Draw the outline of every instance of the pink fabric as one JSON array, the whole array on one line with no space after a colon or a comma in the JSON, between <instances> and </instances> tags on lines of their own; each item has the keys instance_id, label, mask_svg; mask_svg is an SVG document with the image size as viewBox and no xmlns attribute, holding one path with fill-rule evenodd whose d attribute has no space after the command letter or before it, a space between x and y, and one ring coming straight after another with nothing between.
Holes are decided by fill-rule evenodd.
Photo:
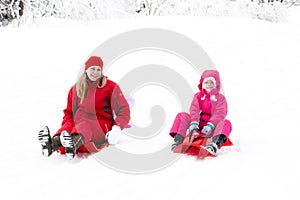
<instances>
[{"instance_id":1,"label":"pink fabric","mask_svg":"<svg viewBox=\"0 0 300 200\"><path fill-rule=\"evenodd\" d=\"M190 122L194 121L199 122L199 126L200 130L209 122L215 126L214 134L213 136L220 134L224 134L228 137L232 129L232 126L229 120L225 119L227 112L227 102L225 96L219 93L221 86L220 78L218 71L214 70L205 70L202 75L198 87L200 91L194 95L194 97L191 103L190 110L190 114L182 112L177 115L175 119L172 127L170 133L171 136L174 136L176 133L186 137L186 130L188 129ZM217 86L208 93L202 86L203 80L209 77L213 77L216 81Z\"/></svg>"},{"instance_id":2,"label":"pink fabric","mask_svg":"<svg viewBox=\"0 0 300 200\"><path fill-rule=\"evenodd\" d=\"M199 92L195 94L190 107L190 111L191 121L200 121L201 126L203 126L207 123L210 122L214 124L216 126L220 121L224 120L227 114L227 102L225 98L222 94L219 93L221 86L220 78L219 75L218 71L214 70L208 70L204 71L201 77L200 82L198 86L200 92ZM217 86L208 93L206 89L202 88L203 80L209 77L213 77L216 81ZM201 119L200 116L200 112L201 114Z\"/></svg>"},{"instance_id":3,"label":"pink fabric","mask_svg":"<svg viewBox=\"0 0 300 200\"><path fill-rule=\"evenodd\" d=\"M216 126L220 121L224 120L227 114L227 103L225 97L221 94L216 94L212 96L205 91L201 92L199 92L195 94L190 107L190 111L191 121L195 121L200 122L201 126L204 126L206 123L210 122L214 124Z\"/></svg>"},{"instance_id":4,"label":"pink fabric","mask_svg":"<svg viewBox=\"0 0 300 200\"><path fill-rule=\"evenodd\" d=\"M190 123L190 116L189 114L185 112L180 112L182 113L178 113L175 119L172 127L170 131L170 135L173 137L176 135L174 134L179 134L183 136L184 138L186 135L186 133Z\"/></svg>"},{"instance_id":5,"label":"pink fabric","mask_svg":"<svg viewBox=\"0 0 300 200\"><path fill-rule=\"evenodd\" d=\"M215 93L219 93L221 86L220 78L219 73L218 71L214 70L205 70L202 75L198 86L199 90L201 91L203 90L202 85L204 79L209 77L213 77L216 81L217 87L216 85Z\"/></svg>"},{"instance_id":6,"label":"pink fabric","mask_svg":"<svg viewBox=\"0 0 300 200\"><path fill-rule=\"evenodd\" d=\"M172 127L169 134L173 137L176 135L174 134L178 134L184 137L187 135L187 131L190 123L190 116L189 114L185 112L180 112L182 113L178 113L175 119ZM228 138L232 130L232 126L230 121L226 119L221 121L220 121L215 128L213 136L220 135L218 134L223 134ZM204 126L200 126L200 129L204 128L202 127Z\"/></svg>"},{"instance_id":7,"label":"pink fabric","mask_svg":"<svg viewBox=\"0 0 300 200\"><path fill-rule=\"evenodd\" d=\"M213 137L220 134L223 134L228 138L232 130L232 126L230 121L226 119L221 121L220 121L215 128L214 132Z\"/></svg>"},{"instance_id":8,"label":"pink fabric","mask_svg":"<svg viewBox=\"0 0 300 200\"><path fill-rule=\"evenodd\" d=\"M198 99L200 99L200 94L198 93L196 93L193 98L192 102L190 106L190 113L191 121L194 121L199 122L200 120L200 115L201 107L199 102Z\"/></svg>"}]
</instances>

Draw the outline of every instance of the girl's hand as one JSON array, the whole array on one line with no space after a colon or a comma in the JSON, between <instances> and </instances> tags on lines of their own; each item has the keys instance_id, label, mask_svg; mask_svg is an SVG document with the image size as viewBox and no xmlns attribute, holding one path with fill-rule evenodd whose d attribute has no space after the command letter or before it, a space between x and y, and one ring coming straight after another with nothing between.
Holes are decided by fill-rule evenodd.
<instances>
[{"instance_id":1,"label":"girl's hand","mask_svg":"<svg viewBox=\"0 0 300 200\"><path fill-rule=\"evenodd\" d=\"M207 123L206 126L203 127L201 131L201 133L205 134L206 135L210 135L208 136L212 135L214 129L214 125L210 123Z\"/></svg>"},{"instance_id":2,"label":"girl's hand","mask_svg":"<svg viewBox=\"0 0 300 200\"><path fill-rule=\"evenodd\" d=\"M193 132L197 132L199 129L199 123L195 121L194 121L192 122L191 122L189 126L189 131L191 135Z\"/></svg>"}]
</instances>

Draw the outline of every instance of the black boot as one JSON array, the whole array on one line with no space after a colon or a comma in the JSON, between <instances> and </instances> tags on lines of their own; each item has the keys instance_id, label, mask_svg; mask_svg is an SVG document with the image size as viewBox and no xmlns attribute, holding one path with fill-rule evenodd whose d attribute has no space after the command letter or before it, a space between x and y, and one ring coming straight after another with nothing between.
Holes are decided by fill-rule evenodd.
<instances>
[{"instance_id":1,"label":"black boot","mask_svg":"<svg viewBox=\"0 0 300 200\"><path fill-rule=\"evenodd\" d=\"M223 134L219 134L219 135L214 136L212 140L212 142L216 144L218 147L219 148L227 141L227 137Z\"/></svg>"},{"instance_id":2,"label":"black boot","mask_svg":"<svg viewBox=\"0 0 300 200\"><path fill-rule=\"evenodd\" d=\"M38 139L42 147L42 155L46 157L49 157L52 153L53 152L52 149L52 142L50 134L50 131L48 127L47 126L43 126L39 132L38 137Z\"/></svg>"},{"instance_id":3,"label":"black boot","mask_svg":"<svg viewBox=\"0 0 300 200\"><path fill-rule=\"evenodd\" d=\"M52 143L51 147L52 145L52 150L53 152L57 150L61 147L62 147L62 144L60 140L60 136L58 135L52 138Z\"/></svg>"},{"instance_id":4,"label":"black boot","mask_svg":"<svg viewBox=\"0 0 300 200\"><path fill-rule=\"evenodd\" d=\"M75 156L76 151L80 146L84 144L84 139L82 135L80 134L72 134L72 135L67 131L62 131L60 135L60 140L62 144L65 148L66 152L66 155L68 159L73 159Z\"/></svg>"},{"instance_id":5,"label":"black boot","mask_svg":"<svg viewBox=\"0 0 300 200\"><path fill-rule=\"evenodd\" d=\"M54 136L56 137L51 138L50 133L50 131L48 127L47 126L43 126L39 132L38 137L40 144L41 142L42 148L42 153L45 157L49 157L52 153L61 147L62 147L59 136Z\"/></svg>"},{"instance_id":6,"label":"black boot","mask_svg":"<svg viewBox=\"0 0 300 200\"><path fill-rule=\"evenodd\" d=\"M182 143L183 143L184 137L178 134L177 133L174 137L174 141L171 146L171 150L173 151L176 147Z\"/></svg>"},{"instance_id":7,"label":"black boot","mask_svg":"<svg viewBox=\"0 0 300 200\"><path fill-rule=\"evenodd\" d=\"M213 142L209 144L204 148L211 153L211 154L216 155L218 148L220 148L220 146L221 146L227 141L227 137L223 134L219 134L221 135L217 135L213 137L212 141Z\"/></svg>"}]
</instances>

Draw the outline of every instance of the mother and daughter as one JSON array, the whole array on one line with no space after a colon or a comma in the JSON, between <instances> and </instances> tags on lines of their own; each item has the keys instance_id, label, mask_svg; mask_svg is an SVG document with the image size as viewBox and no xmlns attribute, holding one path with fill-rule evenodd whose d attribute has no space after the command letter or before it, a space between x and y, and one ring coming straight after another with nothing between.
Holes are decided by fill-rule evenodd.
<instances>
[{"instance_id":1,"label":"mother and daughter","mask_svg":"<svg viewBox=\"0 0 300 200\"><path fill-rule=\"evenodd\" d=\"M100 56L91 56L85 63L83 72L76 84L69 90L67 101L67 107L63 110L64 115L60 129L51 137L48 126L43 126L39 132L38 137L40 143L42 147L42 154L47 157L56 151L65 154L69 159L73 159L78 152L96 152L100 150L104 144L116 144L122 131L130 121L130 109L126 99L118 85L103 75L103 62ZM170 136L175 138L171 148L172 150L183 142L185 136L189 133L196 137L203 136L208 137L212 137L212 142L205 147L208 150L215 155L219 147L225 143L231 131L231 123L225 119L227 112L227 105L225 97L219 93L221 88L219 73L215 70L208 70L203 72L200 81L199 88L199 92L195 94L190 107L190 113L179 113L176 117L170 132Z\"/></svg>"}]
</instances>

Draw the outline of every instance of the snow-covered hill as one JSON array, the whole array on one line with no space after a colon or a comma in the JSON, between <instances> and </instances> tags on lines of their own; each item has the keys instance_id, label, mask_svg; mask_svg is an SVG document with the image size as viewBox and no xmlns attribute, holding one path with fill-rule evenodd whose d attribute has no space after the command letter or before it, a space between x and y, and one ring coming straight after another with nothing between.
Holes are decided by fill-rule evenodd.
<instances>
[{"instance_id":1,"label":"snow-covered hill","mask_svg":"<svg viewBox=\"0 0 300 200\"><path fill-rule=\"evenodd\" d=\"M1 89L0 119L1 123L0 158L1 195L7 199L52 199L56 198L81 199L186 199L198 198L205 199L299 199L298 187L300 183L298 145L300 138L298 129L299 119L300 85L298 81L300 73L300 26L291 24L276 24L262 21L232 18L168 17L151 17L146 19L97 21L87 23L58 20L47 20L38 22L38 28L1 29L1 77L0 81ZM100 162L93 156L86 158L77 158L71 161L57 154L47 158L42 157L37 137L37 133L41 125L47 124L53 133L59 128L63 115L62 111L66 105L67 92L74 83L85 59L100 45L117 35L125 32L144 28L165 29L179 33L194 41L204 49L220 73L229 107L228 119L232 120L233 128L231 138L235 145L222 150L217 158L200 161L189 157L181 157L169 165L148 173L136 175L115 170ZM167 146L172 141L167 132L176 114L180 109L177 104L178 100L170 92L156 85L140 88L147 91L136 91L134 98L136 102L132 111L132 123L141 126L148 126L151 122L149 110L154 105L165 107L166 121L162 130L149 140L129 140L123 137L123 142L114 148L110 147L98 153L107 155L116 148L121 150L143 155ZM113 79L121 79L128 69L137 62L139 66L160 62L169 67L176 67L181 60L177 56L151 51L132 53L120 63L129 63L123 69L107 70L107 75ZM198 76L186 62L187 69L181 76L190 83L193 90L197 87ZM132 162L121 158L121 162Z\"/></svg>"}]
</instances>

